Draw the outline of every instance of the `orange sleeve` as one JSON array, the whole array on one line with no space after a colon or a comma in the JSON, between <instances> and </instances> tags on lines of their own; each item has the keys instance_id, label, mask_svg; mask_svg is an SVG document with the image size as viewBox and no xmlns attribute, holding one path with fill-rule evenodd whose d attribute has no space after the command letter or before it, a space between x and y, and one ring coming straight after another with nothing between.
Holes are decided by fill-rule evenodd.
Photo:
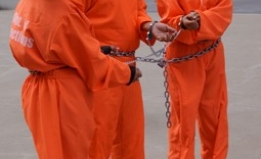
<instances>
[{"instance_id":1,"label":"orange sleeve","mask_svg":"<svg viewBox=\"0 0 261 159\"><path fill-rule=\"evenodd\" d=\"M184 15L185 13L179 5L178 1L176 0L156 0L157 6L157 10L162 22L167 23L172 27L176 29L177 30L178 28L179 30L178 25L181 15Z\"/></svg>"},{"instance_id":2,"label":"orange sleeve","mask_svg":"<svg viewBox=\"0 0 261 159\"><path fill-rule=\"evenodd\" d=\"M100 51L99 42L91 36L91 27L90 23L84 14L72 14L61 19L54 30L50 43L50 54L54 54L59 58L67 65L76 69L86 84L91 90L96 91L110 87L116 86L120 84L127 84L130 79L131 73L130 69L128 65L117 60L104 55Z\"/></svg>"},{"instance_id":3,"label":"orange sleeve","mask_svg":"<svg viewBox=\"0 0 261 159\"><path fill-rule=\"evenodd\" d=\"M93 4L97 1L93 0L84 0L85 4L85 8L84 12L86 13L89 9L91 9L92 6L96 4Z\"/></svg>"},{"instance_id":4,"label":"orange sleeve","mask_svg":"<svg viewBox=\"0 0 261 159\"><path fill-rule=\"evenodd\" d=\"M233 13L233 8L232 1L230 0L220 0L216 6L205 11L196 10L196 12L198 12L200 16L200 28L198 31L197 35L197 39L198 41L207 40L215 40L222 36L222 35L231 22Z\"/></svg>"},{"instance_id":5,"label":"orange sleeve","mask_svg":"<svg viewBox=\"0 0 261 159\"><path fill-rule=\"evenodd\" d=\"M86 11L89 10L93 4L93 0L71 0L78 8L80 10L84 12L88 12Z\"/></svg>"},{"instance_id":6,"label":"orange sleeve","mask_svg":"<svg viewBox=\"0 0 261 159\"><path fill-rule=\"evenodd\" d=\"M137 23L139 28L138 28L141 40L147 44L148 44L146 39L147 37L147 31L143 30L142 29L142 25L146 22L151 22L152 20L147 13L147 6L144 0L136 0L138 1L137 5L138 3L138 12ZM152 44L156 43L155 42L155 39L153 39L149 42Z\"/></svg>"}]
</instances>

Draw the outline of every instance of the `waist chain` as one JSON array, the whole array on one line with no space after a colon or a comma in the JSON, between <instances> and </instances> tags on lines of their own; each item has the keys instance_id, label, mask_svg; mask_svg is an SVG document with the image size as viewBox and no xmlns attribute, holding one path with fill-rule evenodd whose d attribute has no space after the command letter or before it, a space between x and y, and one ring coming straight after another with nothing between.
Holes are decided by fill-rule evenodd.
<instances>
[{"instance_id":1,"label":"waist chain","mask_svg":"<svg viewBox=\"0 0 261 159\"><path fill-rule=\"evenodd\" d=\"M185 61L191 60L195 58L200 57L208 53L213 50L220 44L221 40L221 38L219 38L210 46L206 48L201 51L187 55L188 56L174 58L167 60L169 59L165 59L165 53L166 55L165 49L158 50L162 52L163 56L163 58L157 59L151 58L147 58L151 55L144 57L136 57L134 61L130 61L126 63L130 63L128 64L139 61L143 62L156 63L161 67L163 67L168 63L179 63Z\"/></svg>"},{"instance_id":2,"label":"waist chain","mask_svg":"<svg viewBox=\"0 0 261 159\"><path fill-rule=\"evenodd\" d=\"M120 57L124 56L125 57L131 57L135 55L135 51L130 51L132 52L117 52L109 53L108 55Z\"/></svg>"},{"instance_id":3,"label":"waist chain","mask_svg":"<svg viewBox=\"0 0 261 159\"><path fill-rule=\"evenodd\" d=\"M193 54L188 55L183 57L177 58L173 58L169 60L165 60L166 62L171 63L176 63L190 60L201 56L213 50L220 44L221 40L221 38L219 38L219 39L215 41L215 43L208 47L203 50Z\"/></svg>"}]
</instances>

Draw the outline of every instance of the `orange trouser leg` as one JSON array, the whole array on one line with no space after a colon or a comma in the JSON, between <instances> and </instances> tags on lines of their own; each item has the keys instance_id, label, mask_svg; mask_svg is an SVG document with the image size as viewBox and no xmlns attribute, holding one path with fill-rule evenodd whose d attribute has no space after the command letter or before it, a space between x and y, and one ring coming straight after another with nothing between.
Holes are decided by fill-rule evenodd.
<instances>
[{"instance_id":1,"label":"orange trouser leg","mask_svg":"<svg viewBox=\"0 0 261 159\"><path fill-rule=\"evenodd\" d=\"M215 51L196 59L176 64L170 64L168 68L169 76L169 88L172 105L172 117L171 115L172 126L169 130L169 159L194 159L194 147L195 125L198 117L202 144L202 155L204 159L225 159L227 148L227 130L226 107L226 93L224 65L224 58L221 46ZM221 157L214 157L219 156Z\"/></svg>"},{"instance_id":2,"label":"orange trouser leg","mask_svg":"<svg viewBox=\"0 0 261 159\"><path fill-rule=\"evenodd\" d=\"M97 126L97 130L91 148L91 159L108 159L111 155L111 159L144 159L144 116L142 100L140 82L136 82L128 86L122 86L95 93L94 97L95 101L94 115Z\"/></svg>"},{"instance_id":3,"label":"orange trouser leg","mask_svg":"<svg viewBox=\"0 0 261 159\"><path fill-rule=\"evenodd\" d=\"M116 136L114 140L112 152L111 159L143 159L145 158L144 149L144 114L142 98L141 90L139 82L136 82L127 90L126 91L124 99L123 104L120 111L120 117L118 121Z\"/></svg>"},{"instance_id":4,"label":"orange trouser leg","mask_svg":"<svg viewBox=\"0 0 261 159\"><path fill-rule=\"evenodd\" d=\"M228 132L227 109L227 93L226 78L224 70L224 58L222 52L219 52L218 56L214 57L219 64L213 64L209 70L207 71L206 82L200 103L198 121L200 131L201 145L201 153L202 159L226 159L228 147Z\"/></svg>"},{"instance_id":5,"label":"orange trouser leg","mask_svg":"<svg viewBox=\"0 0 261 159\"><path fill-rule=\"evenodd\" d=\"M38 153L39 159L88 159L89 147L94 131L94 123L87 97L89 93L84 83L75 71L70 69L61 69L40 75L32 75L28 77L23 86L22 95L22 100L25 119L33 136L34 142Z\"/></svg>"},{"instance_id":6,"label":"orange trouser leg","mask_svg":"<svg viewBox=\"0 0 261 159\"><path fill-rule=\"evenodd\" d=\"M96 125L96 129L93 140L90 147L90 158L93 159L108 159L110 155L115 134L116 133L117 123L119 119L120 108L123 101L124 92L125 88L121 86L117 87L111 88L110 89L104 90L98 92L94 92L92 96L94 105L95 105L93 109L93 114L95 121Z\"/></svg>"}]
</instances>

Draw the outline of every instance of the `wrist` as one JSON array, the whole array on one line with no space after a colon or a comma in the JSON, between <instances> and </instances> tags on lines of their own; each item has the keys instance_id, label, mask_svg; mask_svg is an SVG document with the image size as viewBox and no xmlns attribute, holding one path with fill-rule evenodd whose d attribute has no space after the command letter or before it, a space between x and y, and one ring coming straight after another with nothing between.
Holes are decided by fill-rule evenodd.
<instances>
[{"instance_id":1,"label":"wrist","mask_svg":"<svg viewBox=\"0 0 261 159\"><path fill-rule=\"evenodd\" d=\"M187 29L185 25L184 26L183 18L184 20L184 15L180 17L180 21L179 21L178 25L181 29L186 30Z\"/></svg>"},{"instance_id":2,"label":"wrist","mask_svg":"<svg viewBox=\"0 0 261 159\"><path fill-rule=\"evenodd\" d=\"M153 34L152 31L155 24L159 22L157 21L152 21L149 25L148 31L147 34L147 40L151 40L153 38Z\"/></svg>"}]
</instances>

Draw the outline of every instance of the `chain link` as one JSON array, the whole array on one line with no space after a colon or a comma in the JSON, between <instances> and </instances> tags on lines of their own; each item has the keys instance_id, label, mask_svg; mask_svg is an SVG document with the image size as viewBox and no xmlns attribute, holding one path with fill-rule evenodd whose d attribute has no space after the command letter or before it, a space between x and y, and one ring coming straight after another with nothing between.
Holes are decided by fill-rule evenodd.
<instances>
[{"instance_id":1,"label":"chain link","mask_svg":"<svg viewBox=\"0 0 261 159\"><path fill-rule=\"evenodd\" d=\"M125 57L129 57L134 56L135 52L136 51L128 52L121 52L115 51L117 52L111 53L108 55L120 57L124 56Z\"/></svg>"},{"instance_id":2,"label":"chain link","mask_svg":"<svg viewBox=\"0 0 261 159\"><path fill-rule=\"evenodd\" d=\"M150 54L150 55L143 57L135 57L135 60L125 62L125 63L130 64L140 61L141 62L157 63L159 63L163 61L163 58L158 59L148 58L155 55L154 54Z\"/></svg>"}]
</instances>

